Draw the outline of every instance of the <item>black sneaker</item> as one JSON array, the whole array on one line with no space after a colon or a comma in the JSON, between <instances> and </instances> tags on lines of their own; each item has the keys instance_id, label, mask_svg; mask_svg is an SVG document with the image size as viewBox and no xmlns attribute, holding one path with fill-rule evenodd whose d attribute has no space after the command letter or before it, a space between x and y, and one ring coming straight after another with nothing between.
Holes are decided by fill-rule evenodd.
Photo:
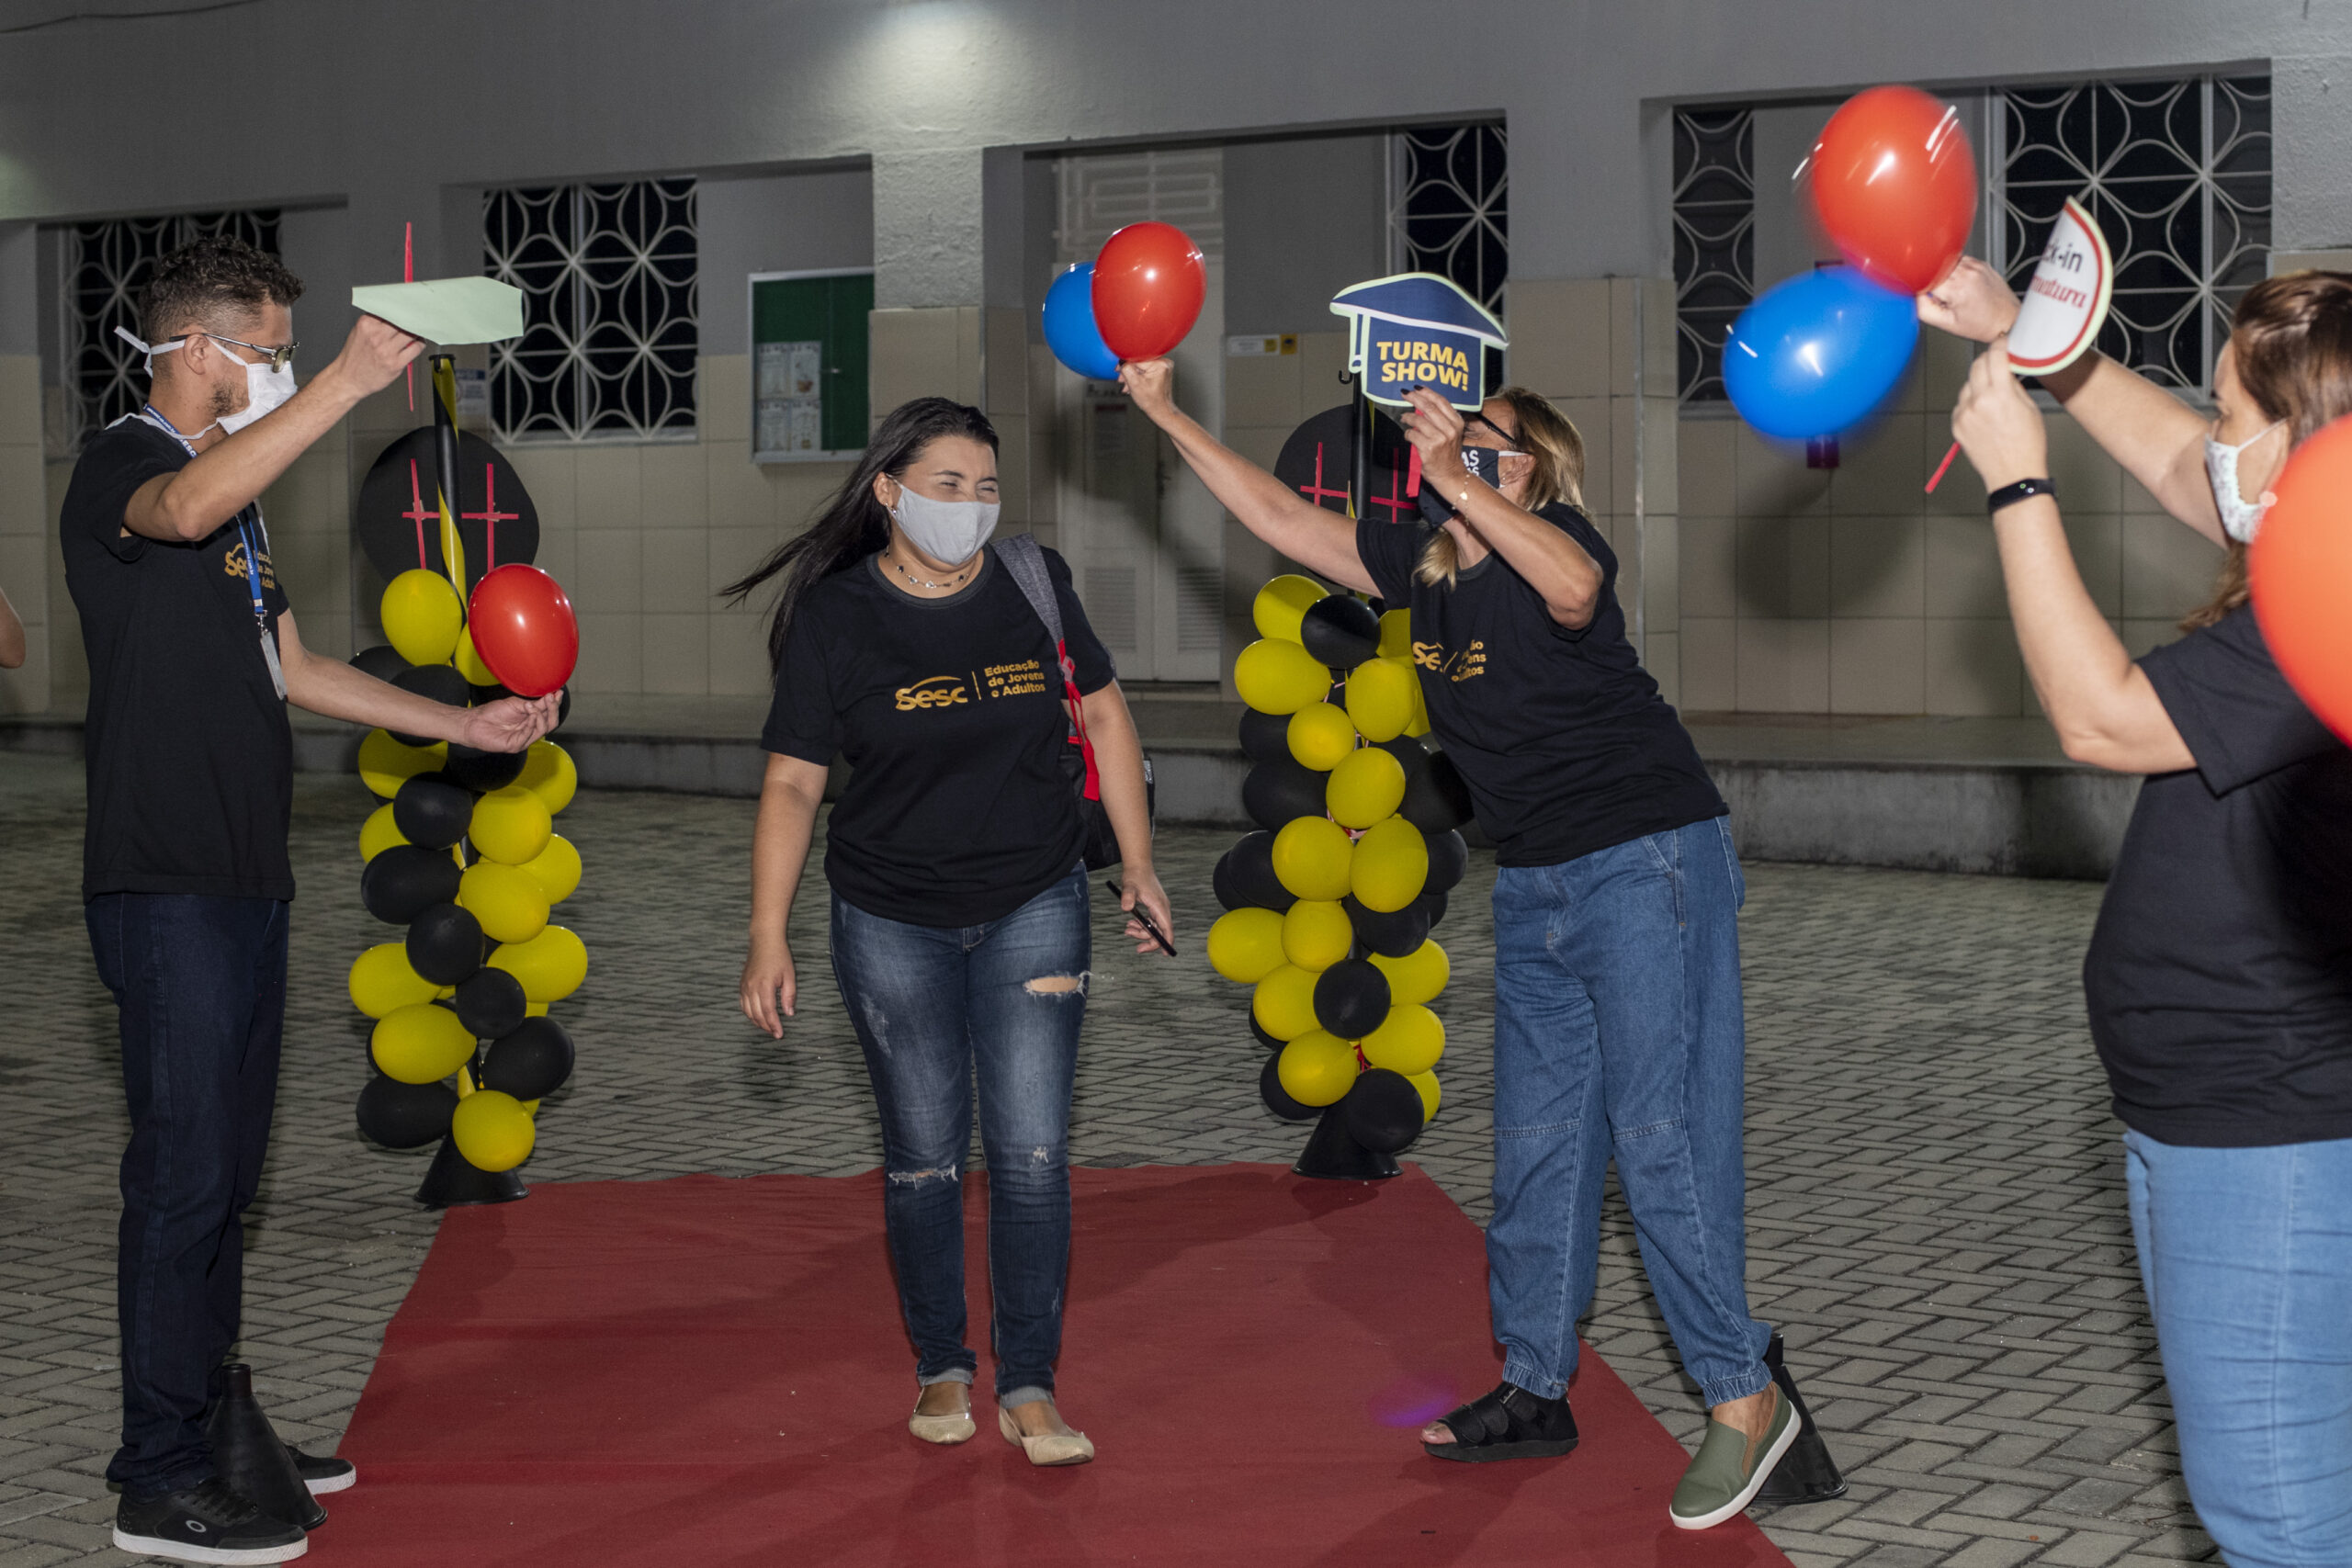
<instances>
[{"instance_id":1,"label":"black sneaker","mask_svg":"<svg viewBox=\"0 0 2352 1568\"><path fill-rule=\"evenodd\" d=\"M111 1540L120 1550L186 1562L234 1565L276 1563L300 1557L307 1551L308 1541L301 1529L266 1515L215 1477L193 1487L135 1502L126 1494L119 1504Z\"/></svg>"},{"instance_id":2,"label":"black sneaker","mask_svg":"<svg viewBox=\"0 0 2352 1568\"><path fill-rule=\"evenodd\" d=\"M341 1491L356 1484L356 1468L349 1461L334 1456L312 1456L290 1444L286 1444L287 1450L310 1493L314 1495Z\"/></svg>"}]
</instances>

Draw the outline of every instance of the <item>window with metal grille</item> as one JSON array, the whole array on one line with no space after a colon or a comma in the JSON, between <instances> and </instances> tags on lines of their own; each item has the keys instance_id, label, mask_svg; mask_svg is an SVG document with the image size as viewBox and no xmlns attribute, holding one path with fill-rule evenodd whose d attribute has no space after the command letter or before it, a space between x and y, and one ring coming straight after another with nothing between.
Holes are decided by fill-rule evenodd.
<instances>
[{"instance_id":1,"label":"window with metal grille","mask_svg":"<svg viewBox=\"0 0 2352 1568\"><path fill-rule=\"evenodd\" d=\"M1449 278L1498 319L1503 317L1508 271L1508 163L1505 127L1492 124L1420 128L1394 134L1389 142L1390 271L1422 271ZM1501 384L1502 353L1490 348L1486 355L1486 384L1489 389Z\"/></svg>"},{"instance_id":2,"label":"window with metal grille","mask_svg":"<svg viewBox=\"0 0 2352 1568\"><path fill-rule=\"evenodd\" d=\"M575 442L690 439L696 430L697 282L696 182L688 178L506 188L484 193L485 273L524 290L524 336L491 349L492 424L503 441Z\"/></svg>"},{"instance_id":3,"label":"window with metal grille","mask_svg":"<svg viewBox=\"0 0 2352 1568\"><path fill-rule=\"evenodd\" d=\"M118 326L141 336L136 300L158 258L202 236L227 233L273 255L278 254L280 209L268 209L116 220L71 225L65 236L62 334L64 351L65 421L47 434L51 457L62 458L77 453L84 436L141 407L149 390L143 355L115 333Z\"/></svg>"},{"instance_id":4,"label":"window with metal grille","mask_svg":"<svg viewBox=\"0 0 2352 1568\"><path fill-rule=\"evenodd\" d=\"M1747 107L1678 109L1675 116L1672 214L1678 320L1678 387L1684 400L1723 400L1722 351L1731 325L1754 298L1754 226L1753 111Z\"/></svg>"}]
</instances>

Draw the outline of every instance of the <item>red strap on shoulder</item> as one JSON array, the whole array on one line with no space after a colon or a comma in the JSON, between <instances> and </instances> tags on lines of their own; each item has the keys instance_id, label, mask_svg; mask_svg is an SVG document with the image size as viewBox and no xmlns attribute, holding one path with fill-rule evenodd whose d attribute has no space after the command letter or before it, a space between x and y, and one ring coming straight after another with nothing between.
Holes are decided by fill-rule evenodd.
<instances>
[{"instance_id":1,"label":"red strap on shoulder","mask_svg":"<svg viewBox=\"0 0 2352 1568\"><path fill-rule=\"evenodd\" d=\"M1082 708L1082 696L1077 684L1074 660L1068 652L1066 639L1057 644L1057 655L1072 721L1071 743L1080 746L1084 767L1083 798L1091 801L1100 801L1099 773L1094 750L1087 734Z\"/></svg>"}]
</instances>

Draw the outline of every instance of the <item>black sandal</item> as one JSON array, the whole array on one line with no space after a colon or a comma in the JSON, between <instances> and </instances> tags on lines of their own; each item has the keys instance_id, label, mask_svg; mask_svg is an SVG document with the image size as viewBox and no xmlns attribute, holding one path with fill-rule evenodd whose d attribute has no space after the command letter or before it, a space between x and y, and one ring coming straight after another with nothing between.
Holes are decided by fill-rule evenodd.
<instances>
[{"instance_id":1,"label":"black sandal","mask_svg":"<svg viewBox=\"0 0 2352 1568\"><path fill-rule=\"evenodd\" d=\"M1578 1434L1566 1398L1544 1399L1506 1382L1493 1391L1441 1418L1456 1440L1446 1444L1423 1443L1425 1451L1435 1458L1469 1462L1566 1455L1577 1445Z\"/></svg>"}]
</instances>

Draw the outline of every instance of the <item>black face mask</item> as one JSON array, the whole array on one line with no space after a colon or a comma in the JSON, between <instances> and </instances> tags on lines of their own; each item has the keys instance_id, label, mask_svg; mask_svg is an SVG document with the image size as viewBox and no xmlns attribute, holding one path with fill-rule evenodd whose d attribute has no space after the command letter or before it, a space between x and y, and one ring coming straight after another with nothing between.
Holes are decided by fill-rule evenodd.
<instances>
[{"instance_id":1,"label":"black face mask","mask_svg":"<svg viewBox=\"0 0 2352 1568\"><path fill-rule=\"evenodd\" d=\"M1498 449L1465 446L1460 450L1464 466L1473 476L1498 491L1501 487L1501 460L1505 454ZM1424 517L1434 525L1442 525L1455 515L1455 509L1425 478L1418 497L1419 508Z\"/></svg>"}]
</instances>

